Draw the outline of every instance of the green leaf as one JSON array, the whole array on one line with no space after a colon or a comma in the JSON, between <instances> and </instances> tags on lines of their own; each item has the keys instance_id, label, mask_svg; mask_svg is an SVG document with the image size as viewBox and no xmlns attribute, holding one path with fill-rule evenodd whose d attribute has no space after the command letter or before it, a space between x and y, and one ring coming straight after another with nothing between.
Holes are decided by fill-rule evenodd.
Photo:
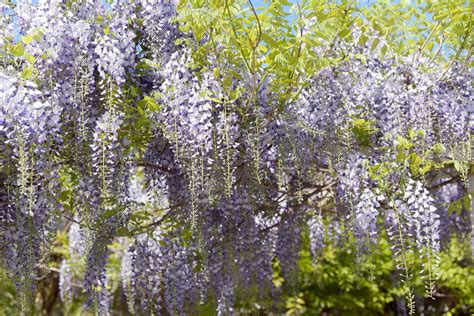
<instances>
[{"instance_id":1,"label":"green leaf","mask_svg":"<svg viewBox=\"0 0 474 316\"><path fill-rule=\"evenodd\" d=\"M33 65L29 65L29 66L24 68L22 72L21 77L26 80L31 79L33 74L34 69Z\"/></svg>"},{"instance_id":2,"label":"green leaf","mask_svg":"<svg viewBox=\"0 0 474 316\"><path fill-rule=\"evenodd\" d=\"M23 56L24 52L24 48L22 44L21 43L17 43L19 44L14 45L11 47L11 51L14 56L19 57Z\"/></svg>"},{"instance_id":3,"label":"green leaf","mask_svg":"<svg viewBox=\"0 0 474 316\"><path fill-rule=\"evenodd\" d=\"M434 42L429 42L426 47L430 52L433 50L434 46Z\"/></svg>"},{"instance_id":4,"label":"green leaf","mask_svg":"<svg viewBox=\"0 0 474 316\"><path fill-rule=\"evenodd\" d=\"M129 230L125 227L120 227L117 231L118 235L121 236L131 236L131 234Z\"/></svg>"},{"instance_id":5,"label":"green leaf","mask_svg":"<svg viewBox=\"0 0 474 316\"><path fill-rule=\"evenodd\" d=\"M351 34L352 33L352 29L350 28L346 28L346 29L340 32L340 36L343 38L345 38Z\"/></svg>"},{"instance_id":6,"label":"green leaf","mask_svg":"<svg viewBox=\"0 0 474 316\"><path fill-rule=\"evenodd\" d=\"M448 214L449 216L453 214L452 213L456 210L456 206L455 203L450 203L452 204L449 204L448 210Z\"/></svg>"},{"instance_id":7,"label":"green leaf","mask_svg":"<svg viewBox=\"0 0 474 316\"><path fill-rule=\"evenodd\" d=\"M184 9L188 3L188 1L186 0L180 0L178 6L178 8L176 9L180 10Z\"/></svg>"},{"instance_id":8,"label":"green leaf","mask_svg":"<svg viewBox=\"0 0 474 316\"><path fill-rule=\"evenodd\" d=\"M421 170L421 173L424 174L425 174L431 170L433 166L431 162L429 163L428 163L424 166L423 167Z\"/></svg>"},{"instance_id":9,"label":"green leaf","mask_svg":"<svg viewBox=\"0 0 474 316\"><path fill-rule=\"evenodd\" d=\"M376 30L382 35L384 34L384 30L383 27L382 27L377 23L374 21L373 22L373 26L375 30Z\"/></svg>"},{"instance_id":10,"label":"green leaf","mask_svg":"<svg viewBox=\"0 0 474 316\"><path fill-rule=\"evenodd\" d=\"M372 43L371 47L371 51L374 51L375 49L379 43L379 39L377 38L376 37Z\"/></svg>"},{"instance_id":11,"label":"green leaf","mask_svg":"<svg viewBox=\"0 0 474 316\"><path fill-rule=\"evenodd\" d=\"M312 47L322 46L325 45L321 42L310 38L305 36L305 37L301 38L303 39L301 40L307 44Z\"/></svg>"},{"instance_id":12,"label":"green leaf","mask_svg":"<svg viewBox=\"0 0 474 316\"><path fill-rule=\"evenodd\" d=\"M362 61L361 62L365 65L367 64L366 57L364 54L354 54L353 57L358 59Z\"/></svg>"},{"instance_id":13,"label":"green leaf","mask_svg":"<svg viewBox=\"0 0 474 316\"><path fill-rule=\"evenodd\" d=\"M69 201L70 197L72 193L72 191L70 190L65 190L63 191L62 191L59 197L59 199L61 202L65 202Z\"/></svg>"},{"instance_id":14,"label":"green leaf","mask_svg":"<svg viewBox=\"0 0 474 316\"><path fill-rule=\"evenodd\" d=\"M36 29L33 33L33 39L38 42L39 41L40 41L43 36L43 34L41 30L40 29Z\"/></svg>"},{"instance_id":15,"label":"green leaf","mask_svg":"<svg viewBox=\"0 0 474 316\"><path fill-rule=\"evenodd\" d=\"M280 53L275 56L274 61L278 64L283 65L287 63L288 63L287 59L285 58L283 54Z\"/></svg>"},{"instance_id":16,"label":"green leaf","mask_svg":"<svg viewBox=\"0 0 474 316\"><path fill-rule=\"evenodd\" d=\"M418 154L414 153L412 153L411 156L411 161L413 165L417 167L421 165L422 161L422 159Z\"/></svg>"},{"instance_id":17,"label":"green leaf","mask_svg":"<svg viewBox=\"0 0 474 316\"><path fill-rule=\"evenodd\" d=\"M466 194L466 195L463 200L464 206L467 210L471 209L471 196L470 194Z\"/></svg>"},{"instance_id":18,"label":"green leaf","mask_svg":"<svg viewBox=\"0 0 474 316\"><path fill-rule=\"evenodd\" d=\"M368 37L363 34L362 34L359 39L359 45L364 46L365 46L366 43L368 39Z\"/></svg>"},{"instance_id":19,"label":"green leaf","mask_svg":"<svg viewBox=\"0 0 474 316\"><path fill-rule=\"evenodd\" d=\"M413 153L409 156L411 156L411 160L410 169L412 173L412 174L416 176L419 172L419 166L421 165L422 161L421 157L417 154L415 153Z\"/></svg>"},{"instance_id":20,"label":"green leaf","mask_svg":"<svg viewBox=\"0 0 474 316\"><path fill-rule=\"evenodd\" d=\"M145 96L144 99L141 100L137 102L138 107L137 110L143 115L145 115L143 111L145 109L147 109L153 111L158 111L162 108L157 104L155 99L149 96Z\"/></svg>"},{"instance_id":21,"label":"green leaf","mask_svg":"<svg viewBox=\"0 0 474 316\"><path fill-rule=\"evenodd\" d=\"M26 52L25 51L24 56L29 63L34 64L36 62L36 58L32 55Z\"/></svg>"},{"instance_id":22,"label":"green leaf","mask_svg":"<svg viewBox=\"0 0 474 316\"><path fill-rule=\"evenodd\" d=\"M209 97L210 100L214 102L219 104L223 104L222 100L220 100L216 98L211 97L210 99Z\"/></svg>"},{"instance_id":23,"label":"green leaf","mask_svg":"<svg viewBox=\"0 0 474 316\"><path fill-rule=\"evenodd\" d=\"M384 45L381 50L381 57L384 58L386 54L387 50L387 45Z\"/></svg>"},{"instance_id":24,"label":"green leaf","mask_svg":"<svg viewBox=\"0 0 474 316\"><path fill-rule=\"evenodd\" d=\"M397 138L397 140L400 146L405 149L409 149L413 147L414 146L413 143L408 140L402 136L398 135Z\"/></svg>"},{"instance_id":25,"label":"green leaf","mask_svg":"<svg viewBox=\"0 0 474 316\"><path fill-rule=\"evenodd\" d=\"M458 160L454 160L453 162L455 170L459 172L461 169L461 165L459 161Z\"/></svg>"},{"instance_id":26,"label":"green leaf","mask_svg":"<svg viewBox=\"0 0 474 316\"><path fill-rule=\"evenodd\" d=\"M34 38L30 35L26 36L21 36L21 41L25 44L27 45L31 43L33 39Z\"/></svg>"},{"instance_id":27,"label":"green leaf","mask_svg":"<svg viewBox=\"0 0 474 316\"><path fill-rule=\"evenodd\" d=\"M440 143L435 143L437 144L433 145L432 149L434 153L440 154L446 151L446 149L444 145Z\"/></svg>"},{"instance_id":28,"label":"green leaf","mask_svg":"<svg viewBox=\"0 0 474 316\"><path fill-rule=\"evenodd\" d=\"M225 79L224 77L223 83L222 81L224 88L229 88L232 84L232 77L228 76Z\"/></svg>"},{"instance_id":29,"label":"green leaf","mask_svg":"<svg viewBox=\"0 0 474 316\"><path fill-rule=\"evenodd\" d=\"M119 208L114 208L107 210L105 213L105 218L109 218L113 216L119 212Z\"/></svg>"},{"instance_id":30,"label":"green leaf","mask_svg":"<svg viewBox=\"0 0 474 316\"><path fill-rule=\"evenodd\" d=\"M132 220L138 221L142 220L150 220L150 214L145 210L141 211L139 211L132 214L131 219Z\"/></svg>"},{"instance_id":31,"label":"green leaf","mask_svg":"<svg viewBox=\"0 0 474 316\"><path fill-rule=\"evenodd\" d=\"M243 79L242 75L235 71L231 69L229 70L230 74L232 74L233 77L238 79L241 80Z\"/></svg>"},{"instance_id":32,"label":"green leaf","mask_svg":"<svg viewBox=\"0 0 474 316\"><path fill-rule=\"evenodd\" d=\"M214 77L217 78L219 78L221 73L220 72L220 68L218 67L216 67L213 72L214 73Z\"/></svg>"}]
</instances>

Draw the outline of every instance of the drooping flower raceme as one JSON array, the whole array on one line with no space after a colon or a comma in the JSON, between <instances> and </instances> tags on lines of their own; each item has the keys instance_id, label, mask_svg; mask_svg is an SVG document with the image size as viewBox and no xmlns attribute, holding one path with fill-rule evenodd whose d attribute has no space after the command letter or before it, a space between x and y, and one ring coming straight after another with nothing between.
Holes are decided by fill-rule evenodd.
<instances>
[{"instance_id":1,"label":"drooping flower raceme","mask_svg":"<svg viewBox=\"0 0 474 316\"><path fill-rule=\"evenodd\" d=\"M377 196L369 189L365 189L360 196L358 204L355 207L355 229L356 237L367 243L376 243L377 233L377 220L379 213L380 205L377 200Z\"/></svg>"}]
</instances>

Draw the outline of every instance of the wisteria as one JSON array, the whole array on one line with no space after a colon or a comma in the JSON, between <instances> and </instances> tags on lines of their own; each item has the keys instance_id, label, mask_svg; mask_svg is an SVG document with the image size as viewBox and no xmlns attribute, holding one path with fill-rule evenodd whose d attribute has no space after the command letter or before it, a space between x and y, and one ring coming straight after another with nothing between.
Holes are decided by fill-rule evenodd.
<instances>
[{"instance_id":1,"label":"wisteria","mask_svg":"<svg viewBox=\"0 0 474 316\"><path fill-rule=\"evenodd\" d=\"M311 218L308 224L310 231L310 241L311 251L314 257L317 258L321 251L324 247L325 243L324 244L325 234L325 229L322 217L320 216L315 216Z\"/></svg>"},{"instance_id":2,"label":"wisteria","mask_svg":"<svg viewBox=\"0 0 474 316\"><path fill-rule=\"evenodd\" d=\"M359 203L355 207L355 232L357 237L370 243L376 242L377 228L377 219L379 212L380 204L378 203L376 195L368 189L366 189L361 195L359 199Z\"/></svg>"},{"instance_id":3,"label":"wisteria","mask_svg":"<svg viewBox=\"0 0 474 316\"><path fill-rule=\"evenodd\" d=\"M104 1L24 1L0 7L0 63L0 264L16 287L22 313L33 313L39 281L54 273L59 274L58 293L66 311L79 298L87 310L110 316L120 304L136 315L244 314L256 309L281 314L287 306L280 302L287 295L296 295L300 282L300 261L307 247L313 266L323 262L325 250L354 247L360 260L375 255L380 239L386 236L404 289L410 315L415 313L413 274L418 272L425 280L427 296L435 297L440 252L457 233L465 238L470 231L468 177L471 171L471 144L473 95L472 72L453 61L448 68L430 67L430 60L375 51L378 42L388 46L379 31L358 29L350 42L341 30L329 44L306 40L291 50L301 52L290 58L283 52L269 51L280 39L261 32L272 30L250 4L238 4L248 10L236 11L236 5L225 2L225 8L157 0ZM292 60L316 53L320 61L311 60L311 72ZM309 34L318 25L314 17L298 36ZM221 14L229 20L207 29ZM235 23L243 11L253 13L245 20ZM204 15L207 23L192 20L193 14ZM228 31L215 31L224 25Z\"/></svg>"}]
</instances>

